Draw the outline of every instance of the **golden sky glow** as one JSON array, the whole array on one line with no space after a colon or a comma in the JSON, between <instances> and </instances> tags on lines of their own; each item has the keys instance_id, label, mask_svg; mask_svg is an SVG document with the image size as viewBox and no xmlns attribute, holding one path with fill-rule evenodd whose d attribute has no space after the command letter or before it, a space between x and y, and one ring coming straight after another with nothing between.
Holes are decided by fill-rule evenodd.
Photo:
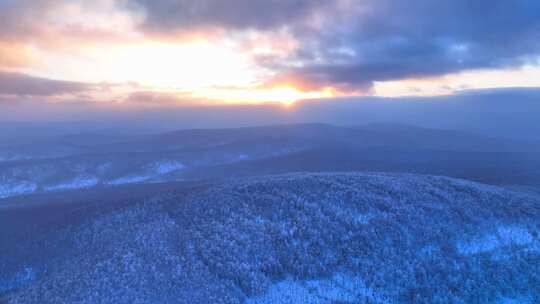
<instances>
[{"instance_id":1,"label":"golden sky glow","mask_svg":"<svg viewBox=\"0 0 540 304\"><path fill-rule=\"evenodd\" d=\"M216 85L244 85L255 79L255 69L250 68L249 59L243 54L235 53L225 48L205 42L182 43L144 42L104 47L87 47L78 54L70 58L62 55L51 54L43 67L42 75L48 74L56 78L67 76L78 81L93 82L136 82L144 86L166 89L172 88L190 90ZM63 65L61 61L72 60L74 65ZM77 62L81 57L86 60Z\"/></svg>"},{"instance_id":2,"label":"golden sky glow","mask_svg":"<svg viewBox=\"0 0 540 304\"><path fill-rule=\"evenodd\" d=\"M190 37L189 41L168 41L138 39L120 44L99 44L79 45L68 49L51 52L46 49L36 49L33 54L40 58L32 67L21 69L31 75L55 79L94 83L134 83L148 90L168 92L178 92L179 96L187 93L191 96L217 102L232 103L249 103L282 102L286 104L303 99L332 97L336 95L329 87L318 90L306 90L295 88L293 84L280 84L273 87L262 86L264 80L272 76L273 72L257 66L253 59L254 55L276 54L286 55L282 52L290 51L293 47L287 46L282 49L273 49L281 43L293 43L277 36L263 37L256 35L251 42L258 46L239 45L233 41L221 39L209 41L204 37Z\"/></svg>"},{"instance_id":3,"label":"golden sky glow","mask_svg":"<svg viewBox=\"0 0 540 304\"><path fill-rule=\"evenodd\" d=\"M378 28L379 23L362 24L371 20L392 20L392 7L368 1L337 0L331 5L323 1L303 0L293 5L289 1L261 2L233 1L225 6L221 1L208 0L202 5L181 1L112 0L78 1L50 0L40 2L0 0L0 70L6 80L15 77L0 95L19 95L25 98L37 94L48 100L94 100L104 102L121 102L138 92L160 92L184 98L226 103L292 102L303 99L368 94L381 96L436 95L452 94L465 89L512 87L540 87L539 55L531 43L527 52L507 47L494 52L490 61L484 58L484 53L501 44L490 45L488 40L477 43L472 35L477 32L475 28L448 34L434 32L417 41L404 27L395 27L396 33L385 34L386 27ZM525 33L529 30L517 24L515 28ZM55 86L56 90L42 90L49 85ZM418 57L426 52L436 52L429 56ZM448 16L433 18L435 23ZM430 41L427 47L421 41ZM484 52L474 53L478 48ZM373 19L358 17L365 15ZM423 61L434 60L433 64Z\"/></svg>"},{"instance_id":4,"label":"golden sky glow","mask_svg":"<svg viewBox=\"0 0 540 304\"><path fill-rule=\"evenodd\" d=\"M288 104L298 100L348 95L328 87L314 90L297 87L295 83L280 83L273 87L260 87L264 80L272 76L273 72L257 66L252 57L253 53L271 53L281 51L265 46L243 50L233 43L207 41L203 36L189 41L177 42L156 41L139 39L122 43L80 45L67 49L52 50L38 47L28 44L15 50L5 46L0 48L0 53L4 54L2 65L13 70L14 66L22 66L18 69L30 75L60 80L94 83L109 83L113 84L134 83L146 89L157 91L187 93L195 97L227 103L248 103L281 102ZM378 96L443 95L465 89L540 86L540 67L525 67L519 69L471 71L436 77L375 82L372 93Z\"/></svg>"}]
</instances>

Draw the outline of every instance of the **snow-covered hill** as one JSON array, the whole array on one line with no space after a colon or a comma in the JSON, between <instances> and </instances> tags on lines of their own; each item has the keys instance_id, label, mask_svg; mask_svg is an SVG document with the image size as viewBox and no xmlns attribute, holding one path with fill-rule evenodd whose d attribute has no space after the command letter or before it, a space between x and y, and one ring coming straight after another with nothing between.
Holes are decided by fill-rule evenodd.
<instances>
[{"instance_id":1,"label":"snow-covered hill","mask_svg":"<svg viewBox=\"0 0 540 304\"><path fill-rule=\"evenodd\" d=\"M0 298L9 303L372 303L540 303L540 198L534 194L516 192L466 181L432 176L359 173L330 174L294 174L266 177L195 188L187 195L175 193L164 194L134 205L55 229L36 240L21 242L19 246L0 252Z\"/></svg>"},{"instance_id":2,"label":"snow-covered hill","mask_svg":"<svg viewBox=\"0 0 540 304\"><path fill-rule=\"evenodd\" d=\"M131 137L114 137L86 134L41 140L24 145L0 146L0 199L15 196L119 185L239 177L302 171L367 171L400 172L442 175L479 181L491 184L540 186L540 145L522 141L486 137L459 131L427 129L410 126L388 124L342 127L320 124L298 124L291 125L230 129L186 130L160 134Z\"/></svg>"}]
</instances>

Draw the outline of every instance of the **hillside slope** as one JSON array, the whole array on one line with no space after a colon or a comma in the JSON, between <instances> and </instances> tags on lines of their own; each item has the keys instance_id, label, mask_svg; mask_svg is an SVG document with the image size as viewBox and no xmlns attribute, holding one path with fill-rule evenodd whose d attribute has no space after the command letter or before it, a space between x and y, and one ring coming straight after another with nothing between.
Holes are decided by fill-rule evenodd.
<instances>
[{"instance_id":1,"label":"hillside slope","mask_svg":"<svg viewBox=\"0 0 540 304\"><path fill-rule=\"evenodd\" d=\"M461 180L430 176L359 173L335 174L293 174L236 181L194 190L189 195L168 194L113 212L109 212L67 227L60 227L39 240L30 242L0 253L0 298L9 303L326 303L515 303L538 303L540 292L540 198L532 194L521 193Z\"/></svg>"},{"instance_id":2,"label":"hillside slope","mask_svg":"<svg viewBox=\"0 0 540 304\"><path fill-rule=\"evenodd\" d=\"M230 129L185 130L160 134L123 137L89 134L83 134L37 141L33 144L9 147L0 147L0 199L30 194L36 194L105 187L114 187L120 185L236 177L304 171L370 171L401 172L440 175L469 179L491 184L540 186L540 144L535 142L486 137L459 131L431 129L395 124L384 124L344 127L321 124L287 125Z\"/></svg>"}]
</instances>

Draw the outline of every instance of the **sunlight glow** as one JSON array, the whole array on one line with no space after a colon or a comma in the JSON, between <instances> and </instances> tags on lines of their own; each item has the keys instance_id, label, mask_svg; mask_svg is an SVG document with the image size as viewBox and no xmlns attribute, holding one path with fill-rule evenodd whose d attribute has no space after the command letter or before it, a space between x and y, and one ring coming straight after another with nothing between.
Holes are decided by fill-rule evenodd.
<instances>
[{"instance_id":1,"label":"sunlight glow","mask_svg":"<svg viewBox=\"0 0 540 304\"><path fill-rule=\"evenodd\" d=\"M110 70L120 79L136 81L144 85L156 87L172 87L192 89L214 85L239 85L248 83L255 77L250 67L248 58L240 54L205 43L198 43L186 45L173 45L161 44L139 45L118 49Z\"/></svg>"},{"instance_id":2,"label":"sunlight glow","mask_svg":"<svg viewBox=\"0 0 540 304\"><path fill-rule=\"evenodd\" d=\"M31 74L44 77L65 78L83 82L124 84L133 83L143 91L174 92L179 96L188 96L210 101L230 104L276 102L290 104L299 100L332 97L336 95L332 88L309 90L299 88L295 84L286 82L270 87L265 86L263 80L268 78L271 72L256 66L249 52L243 53L231 46L226 46L226 41L209 42L202 39L180 43L148 42L138 41L106 47L82 46L80 51L87 60L79 61L75 58L81 54L61 54L44 58L41 68ZM70 61L74 64L64 64ZM109 97L111 92L105 92Z\"/></svg>"},{"instance_id":3,"label":"sunlight glow","mask_svg":"<svg viewBox=\"0 0 540 304\"><path fill-rule=\"evenodd\" d=\"M200 97L204 96L208 98L222 101L226 103L253 103L278 102L287 105L291 105L297 101L307 99L327 98L335 96L333 92L330 88L321 91L303 92L291 86L280 86L280 87L264 89L216 89L204 91Z\"/></svg>"},{"instance_id":4,"label":"sunlight glow","mask_svg":"<svg viewBox=\"0 0 540 304\"><path fill-rule=\"evenodd\" d=\"M69 79L86 82L102 82L117 83L134 82L146 87L152 87L157 89L196 90L211 86L246 86L253 82L261 72L254 68L253 64L247 54L240 53L218 43L210 43L202 40L185 43L171 43L136 41L132 43L115 45L106 47L100 46L83 46L76 52L64 53L58 52L51 56L44 55L41 66L33 74L59 79ZM81 56L87 60L82 61L76 59ZM70 62L74 64L65 64Z\"/></svg>"}]
</instances>

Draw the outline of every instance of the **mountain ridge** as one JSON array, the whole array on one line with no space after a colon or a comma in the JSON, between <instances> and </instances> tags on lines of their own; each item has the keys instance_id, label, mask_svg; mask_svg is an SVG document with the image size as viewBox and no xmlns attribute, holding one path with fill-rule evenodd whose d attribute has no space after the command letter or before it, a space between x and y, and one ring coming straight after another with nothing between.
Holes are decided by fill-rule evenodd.
<instances>
[{"instance_id":1,"label":"mountain ridge","mask_svg":"<svg viewBox=\"0 0 540 304\"><path fill-rule=\"evenodd\" d=\"M538 196L472 182L442 177L405 174L354 173L299 173L230 181L179 194L166 194L53 231L39 241L22 245L0 266L7 279L0 283L9 303L77 302L81 303L116 302L148 303L275 303L276 297L283 303L298 303L300 296L313 303L363 303L447 303L453 301L484 303L503 303L504 299L519 300L531 304L538 300L540 253L540 200Z\"/></svg>"}]
</instances>

